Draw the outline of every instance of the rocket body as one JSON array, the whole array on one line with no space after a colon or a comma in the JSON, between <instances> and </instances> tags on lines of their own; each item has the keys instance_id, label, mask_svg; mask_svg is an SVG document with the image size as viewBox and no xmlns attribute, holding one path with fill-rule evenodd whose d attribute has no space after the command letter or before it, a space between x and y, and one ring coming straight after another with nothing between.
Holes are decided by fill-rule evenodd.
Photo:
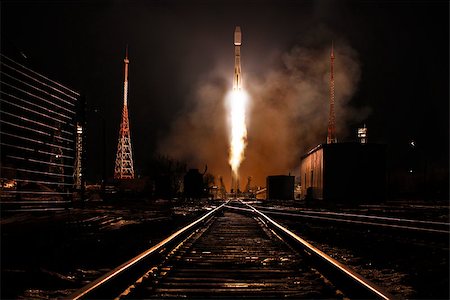
<instances>
[{"instance_id":1,"label":"rocket body","mask_svg":"<svg viewBox=\"0 0 450 300\"><path fill-rule=\"evenodd\" d=\"M242 35L241 31L240 26L236 26L234 34L235 55L235 68L233 84L233 90L241 90L242 88L241 66L240 53L240 48L242 40Z\"/></svg>"},{"instance_id":2,"label":"rocket body","mask_svg":"<svg viewBox=\"0 0 450 300\"><path fill-rule=\"evenodd\" d=\"M229 94L230 114L230 156L229 161L232 173L232 185L231 185L236 197L238 196L239 186L239 168L244 158L244 152L246 145L247 130L246 125L246 113L247 97L245 91L243 90L241 70L241 53L242 35L240 26L236 26L234 33L235 59L233 82L233 88L232 93Z\"/></svg>"}]
</instances>

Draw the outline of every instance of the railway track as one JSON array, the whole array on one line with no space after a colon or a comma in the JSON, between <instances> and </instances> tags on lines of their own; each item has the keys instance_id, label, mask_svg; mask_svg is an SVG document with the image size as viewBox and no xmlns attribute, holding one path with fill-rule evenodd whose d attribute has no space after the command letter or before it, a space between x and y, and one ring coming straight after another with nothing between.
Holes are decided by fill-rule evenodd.
<instances>
[{"instance_id":1,"label":"railway track","mask_svg":"<svg viewBox=\"0 0 450 300\"><path fill-rule=\"evenodd\" d=\"M254 206L259 210L269 215L291 218L303 219L313 221L320 221L334 223L340 223L382 228L389 229L393 229L413 232L417 232L442 235L447 236L450 234L450 223L446 222L439 222L419 220L409 219L403 218L387 217L359 214L343 213L324 211L319 211L303 210L291 211L284 209L271 208Z\"/></svg>"},{"instance_id":2,"label":"railway track","mask_svg":"<svg viewBox=\"0 0 450 300\"><path fill-rule=\"evenodd\" d=\"M393 297L347 267L331 258L253 207L237 201L232 201L223 204L149 249L71 295L69 299L145 299L184 298L192 299L203 298L303 298L369 298L389 299Z\"/></svg>"}]
</instances>

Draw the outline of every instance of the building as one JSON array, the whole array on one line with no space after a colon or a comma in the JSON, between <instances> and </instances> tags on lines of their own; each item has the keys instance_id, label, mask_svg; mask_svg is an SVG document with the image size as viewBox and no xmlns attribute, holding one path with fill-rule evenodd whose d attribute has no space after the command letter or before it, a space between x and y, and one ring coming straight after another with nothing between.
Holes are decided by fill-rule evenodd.
<instances>
[{"instance_id":1,"label":"building","mask_svg":"<svg viewBox=\"0 0 450 300\"><path fill-rule=\"evenodd\" d=\"M341 143L336 143L332 144L323 144L316 147L303 156L301 162L300 171L302 191L301 196L302 199L311 199L324 200L339 203L370 203L383 201L386 197L386 146L381 144Z\"/></svg>"},{"instance_id":2,"label":"building","mask_svg":"<svg viewBox=\"0 0 450 300\"><path fill-rule=\"evenodd\" d=\"M295 176L285 175L278 175L274 176L268 176L266 180L266 185L267 189L266 196L267 199L290 200L294 199L294 186Z\"/></svg>"},{"instance_id":3,"label":"building","mask_svg":"<svg viewBox=\"0 0 450 300\"><path fill-rule=\"evenodd\" d=\"M0 183L1 203L12 202L41 201L50 202L62 202L70 200L74 190L81 189L83 184L82 164L83 160L83 130L84 124L83 115L84 105L79 93L43 75L36 72L0 53L1 72L0 81L0 142L1 162Z\"/></svg>"}]
</instances>

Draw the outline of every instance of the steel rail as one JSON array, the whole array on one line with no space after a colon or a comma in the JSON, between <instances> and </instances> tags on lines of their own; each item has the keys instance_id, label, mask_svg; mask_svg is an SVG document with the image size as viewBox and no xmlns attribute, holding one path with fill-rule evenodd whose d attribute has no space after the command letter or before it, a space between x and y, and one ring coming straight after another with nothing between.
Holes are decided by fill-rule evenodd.
<instances>
[{"instance_id":1,"label":"steel rail","mask_svg":"<svg viewBox=\"0 0 450 300\"><path fill-rule=\"evenodd\" d=\"M97 289L120 274L126 271L136 264L162 248L170 242L209 217L224 207L227 203L222 204L190 224L177 231L171 235L154 246L150 248L128 261L124 263L118 267L105 274L74 293L67 298L69 299L76 300L81 299Z\"/></svg>"},{"instance_id":2,"label":"steel rail","mask_svg":"<svg viewBox=\"0 0 450 300\"><path fill-rule=\"evenodd\" d=\"M306 241L294 233L273 220L269 217L252 206L248 204L242 202L257 214L264 218L268 223L272 225L279 230L296 241L301 244L302 247L315 256L321 260L327 263L328 266L340 272L346 274L350 278L358 285L362 287L372 294L382 299L393 299L394 297L376 285L341 263L329 256Z\"/></svg>"},{"instance_id":3,"label":"steel rail","mask_svg":"<svg viewBox=\"0 0 450 300\"><path fill-rule=\"evenodd\" d=\"M392 217L386 217L370 215L359 214L349 213L342 213L327 211L300 210L297 210L298 213L305 214L331 215L346 217L354 217L363 219L365 218L369 219L384 220L394 222L417 223L421 223L431 225L441 225L450 226L450 223L444 222L428 221L422 220L408 219ZM287 210L275 208L263 207L255 205L255 207L259 209L263 209L279 211L283 212Z\"/></svg>"},{"instance_id":4,"label":"steel rail","mask_svg":"<svg viewBox=\"0 0 450 300\"><path fill-rule=\"evenodd\" d=\"M338 222L366 225L384 227L417 231L421 231L430 233L449 234L450 231L446 230L442 230L429 228L417 227L402 225L389 224L373 222L353 220L319 216L313 216L305 214L290 213L277 211L272 211L262 210L264 213L272 215L278 215L305 218L322 220Z\"/></svg>"}]
</instances>

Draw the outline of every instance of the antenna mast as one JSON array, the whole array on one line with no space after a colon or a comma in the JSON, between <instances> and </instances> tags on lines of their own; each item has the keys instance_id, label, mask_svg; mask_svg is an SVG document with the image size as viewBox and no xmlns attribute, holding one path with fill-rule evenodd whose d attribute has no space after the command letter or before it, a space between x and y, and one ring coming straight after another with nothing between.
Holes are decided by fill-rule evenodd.
<instances>
[{"instance_id":1,"label":"antenna mast","mask_svg":"<svg viewBox=\"0 0 450 300\"><path fill-rule=\"evenodd\" d=\"M329 116L328 127L327 144L336 143L337 141L335 134L335 94L334 73L334 58L335 60L334 51L334 44L332 43L331 53L330 58L330 107Z\"/></svg>"},{"instance_id":2,"label":"antenna mast","mask_svg":"<svg viewBox=\"0 0 450 300\"><path fill-rule=\"evenodd\" d=\"M131 139L129 123L127 103L128 101L128 67L129 63L128 56L128 45L126 48L126 53L124 61L125 68L124 73L124 103L122 115L122 119L119 134L119 138L116 158L114 176L115 179L135 179L132 155Z\"/></svg>"}]
</instances>

